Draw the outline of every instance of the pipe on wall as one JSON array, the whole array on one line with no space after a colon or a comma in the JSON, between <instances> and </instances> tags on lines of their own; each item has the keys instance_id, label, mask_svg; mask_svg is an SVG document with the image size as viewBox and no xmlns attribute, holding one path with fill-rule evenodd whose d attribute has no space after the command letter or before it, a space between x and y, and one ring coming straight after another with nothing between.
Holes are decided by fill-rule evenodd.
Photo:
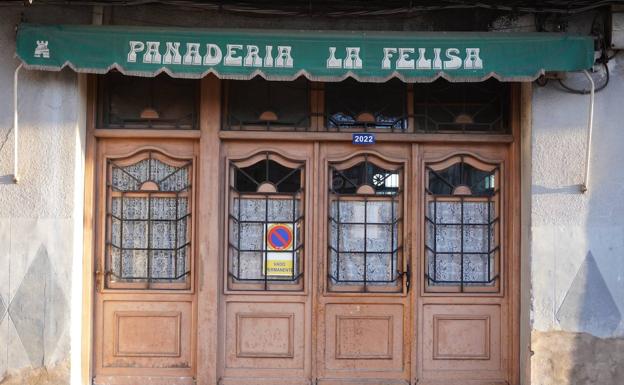
<instances>
[{"instance_id":1,"label":"pipe on wall","mask_svg":"<svg viewBox=\"0 0 624 385\"><path fill-rule=\"evenodd\" d=\"M14 92L13 96L14 108L14 122L13 126L14 136L14 156L13 183L17 184L19 180L18 171L19 159L18 154L19 156L18 146L19 132L18 109L18 85L19 73L23 65L21 62L16 69L14 73Z\"/></svg>"},{"instance_id":2,"label":"pipe on wall","mask_svg":"<svg viewBox=\"0 0 624 385\"><path fill-rule=\"evenodd\" d=\"M595 91L595 84L591 76L587 70L583 70L590 83L590 101L589 108L588 125L586 147L585 165L584 180L580 187L582 193L587 192L590 173L590 165L591 145L593 126L594 107Z\"/></svg>"}]
</instances>

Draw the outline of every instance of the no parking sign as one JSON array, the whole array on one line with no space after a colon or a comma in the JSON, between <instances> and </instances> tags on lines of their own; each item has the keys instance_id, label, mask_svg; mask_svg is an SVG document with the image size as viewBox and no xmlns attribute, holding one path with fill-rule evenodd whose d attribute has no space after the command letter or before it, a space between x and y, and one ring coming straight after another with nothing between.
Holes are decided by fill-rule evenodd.
<instances>
[{"instance_id":1,"label":"no parking sign","mask_svg":"<svg viewBox=\"0 0 624 385\"><path fill-rule=\"evenodd\" d=\"M294 250L293 246L295 242L294 238L293 225L289 223L277 223L266 226L266 245L267 249L266 266L266 276L292 276L293 272Z\"/></svg>"},{"instance_id":2,"label":"no parking sign","mask_svg":"<svg viewBox=\"0 0 624 385\"><path fill-rule=\"evenodd\" d=\"M267 237L267 241L268 249L271 250L283 251L284 250L292 250L293 236L292 225L288 224L275 224L268 226Z\"/></svg>"}]
</instances>

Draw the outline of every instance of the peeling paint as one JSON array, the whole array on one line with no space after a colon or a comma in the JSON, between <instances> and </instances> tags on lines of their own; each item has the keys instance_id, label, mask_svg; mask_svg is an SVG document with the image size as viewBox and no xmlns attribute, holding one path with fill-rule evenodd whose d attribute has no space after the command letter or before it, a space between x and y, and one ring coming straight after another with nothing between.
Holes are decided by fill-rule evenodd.
<instances>
[{"instance_id":1,"label":"peeling paint","mask_svg":"<svg viewBox=\"0 0 624 385\"><path fill-rule=\"evenodd\" d=\"M598 338L586 333L577 333L557 331L541 332L533 331L532 336L532 350L534 354L531 359L531 385L619 385L624 384L624 338Z\"/></svg>"},{"instance_id":2,"label":"peeling paint","mask_svg":"<svg viewBox=\"0 0 624 385\"><path fill-rule=\"evenodd\" d=\"M69 360L66 360L53 366L40 368L25 368L17 370L10 370L4 378L0 380L0 385L65 385L69 384L69 379L70 367Z\"/></svg>"}]
</instances>

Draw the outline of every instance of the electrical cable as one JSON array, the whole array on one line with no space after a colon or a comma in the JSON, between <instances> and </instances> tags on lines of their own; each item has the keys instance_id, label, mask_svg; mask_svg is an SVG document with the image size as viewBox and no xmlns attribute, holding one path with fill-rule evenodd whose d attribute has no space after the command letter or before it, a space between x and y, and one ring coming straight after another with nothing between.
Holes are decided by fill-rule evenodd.
<instances>
[{"instance_id":1,"label":"electrical cable","mask_svg":"<svg viewBox=\"0 0 624 385\"><path fill-rule=\"evenodd\" d=\"M535 81L536 84L541 87L545 87L548 84L549 80L546 76L542 75L543 76L538 77Z\"/></svg>"},{"instance_id":2,"label":"electrical cable","mask_svg":"<svg viewBox=\"0 0 624 385\"><path fill-rule=\"evenodd\" d=\"M558 83L562 88L571 93L583 95L591 94L589 93L592 91L583 89L584 90L575 89L566 85L562 79L558 79ZM610 78L609 71L607 63L603 62L602 64L605 69L605 82L594 90L595 93L599 92L607 87Z\"/></svg>"},{"instance_id":3,"label":"electrical cable","mask_svg":"<svg viewBox=\"0 0 624 385\"><path fill-rule=\"evenodd\" d=\"M591 27L591 34L598 37L597 38L601 55L597 62L601 64L604 69L605 75L604 83L594 89L594 93L599 92L607 87L610 79L610 75L608 63L611 59L617 55L617 52L610 56L608 54L608 48L605 41L604 32L598 28L597 20L601 13L597 12L593 19ZM591 90L584 89L582 90L571 87L565 83L563 79L557 79L559 84L565 91L576 94L585 95L590 94ZM604 22L600 27L604 28Z\"/></svg>"},{"instance_id":4,"label":"electrical cable","mask_svg":"<svg viewBox=\"0 0 624 385\"><path fill-rule=\"evenodd\" d=\"M575 2L555 0L537 2L533 1L518 1L511 5L507 2L499 1L472 1L450 0L440 1L433 4L422 0L419 5L415 5L415 1L357 1L336 3L317 0L316 12L314 8L315 0L309 0L304 3L296 1L274 1L270 2L236 1L160 0L120 0L102 1L62 0L34 0L30 6L37 5L66 5L138 6L154 4L191 7L195 9L266 15L297 16L309 16L315 14L322 14L330 17L363 16L408 16L413 12L421 12L458 9L484 9L517 13L527 13L546 14L550 13L571 15L585 12L605 6L617 4L624 4L624 0L602 0L596 1L584 0ZM7 5L24 4L24 0L2 1L0 6Z\"/></svg>"}]
</instances>

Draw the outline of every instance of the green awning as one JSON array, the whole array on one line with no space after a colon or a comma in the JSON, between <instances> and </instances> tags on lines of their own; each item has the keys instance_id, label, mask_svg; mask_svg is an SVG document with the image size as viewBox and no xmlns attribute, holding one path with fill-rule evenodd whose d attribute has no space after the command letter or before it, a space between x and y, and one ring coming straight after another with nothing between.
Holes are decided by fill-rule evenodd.
<instances>
[{"instance_id":1,"label":"green awning","mask_svg":"<svg viewBox=\"0 0 624 385\"><path fill-rule=\"evenodd\" d=\"M406 82L428 82L440 77L453 81L480 81L493 76L502 81L531 81L547 71L572 71L590 68L594 62L592 37L554 33L490 33L299 31L282 30L264 31L240 29L234 30L76 25L40 25L23 23L19 27L17 38L17 54L27 68L56 71L68 66L78 72L103 73L115 69L127 75L152 76L165 72L174 77L200 78L210 73L224 79L249 79L258 75L270 80L290 80L303 75L313 81L339 81L350 76L360 81L381 82L396 77Z\"/></svg>"}]
</instances>

